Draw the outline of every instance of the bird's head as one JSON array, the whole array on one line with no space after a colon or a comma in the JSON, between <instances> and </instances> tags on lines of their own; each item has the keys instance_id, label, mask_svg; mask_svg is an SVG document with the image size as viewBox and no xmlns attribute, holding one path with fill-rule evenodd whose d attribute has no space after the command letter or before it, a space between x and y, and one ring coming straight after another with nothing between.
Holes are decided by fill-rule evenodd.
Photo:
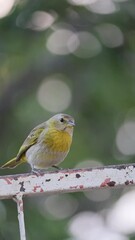
<instances>
[{"instance_id":1,"label":"bird's head","mask_svg":"<svg viewBox=\"0 0 135 240\"><path fill-rule=\"evenodd\" d=\"M75 126L75 122L73 117L67 114L65 114L61 113L61 114L54 115L53 117L48 120L48 122L49 126L54 128L60 131L65 131L69 133L72 133L73 131L73 127Z\"/></svg>"}]
</instances>

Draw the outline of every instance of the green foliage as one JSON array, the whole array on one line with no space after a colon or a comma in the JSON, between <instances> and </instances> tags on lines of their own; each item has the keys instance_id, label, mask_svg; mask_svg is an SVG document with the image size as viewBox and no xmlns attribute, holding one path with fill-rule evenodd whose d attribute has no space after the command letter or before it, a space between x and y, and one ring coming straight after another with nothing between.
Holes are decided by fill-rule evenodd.
<instances>
[{"instance_id":1,"label":"green foliage","mask_svg":"<svg viewBox=\"0 0 135 240\"><path fill-rule=\"evenodd\" d=\"M31 129L38 124L46 120L54 114L43 108L40 103L37 97L40 85L47 78L56 74L63 75L64 82L69 86L72 96L71 104L64 111L74 116L76 120L76 124L73 143L70 153L61 166L65 168L72 168L81 162L85 160L95 160L106 165L123 163L123 158L129 163L134 161L134 154L126 156L119 152L116 146L116 138L119 127L129 118L134 121L135 111L135 70L134 66L135 58L135 34L134 17L135 1L125 1L117 4L120 10L109 14L101 14L90 11L84 6L73 5L66 1L59 0L51 1L17 1L10 14L0 19L0 117L0 132L1 138L0 151L1 165L6 161L15 156L21 144ZM101 47L101 51L97 55L89 56L85 58L76 56L74 52L60 56L52 52L47 48L48 40L52 33L53 34L60 25L62 29L72 30L75 33L83 31L93 34ZM58 220L48 216L42 216L38 208L39 200L31 205L26 199L25 214L28 240L47 239L54 240L61 239L65 239L70 235L67 229L69 218ZM0 232L5 240L19 239L16 209L9 199L8 201L3 202L7 212L7 217L1 225ZM44 11L56 16L54 24L44 30L37 31L30 23L32 15L35 11ZM78 212L88 210L98 211L106 209L106 203L110 208L110 203L115 202L115 196L112 201L112 194L116 195L115 190L108 199L99 205L89 200L86 208L86 197L83 193L75 195L79 205ZM23 165L13 170L0 170L0 175L19 173L30 171L29 165ZM110 24L110 33L105 33L101 38L101 35L97 29L103 24ZM123 39L118 45L119 36L115 34L110 37L112 24L121 32ZM87 46L83 43L82 52L87 52ZM108 34L105 40L102 38ZM34 202L31 197L30 203ZM115 44L111 46L106 44ZM134 240L134 236L130 239Z\"/></svg>"}]
</instances>

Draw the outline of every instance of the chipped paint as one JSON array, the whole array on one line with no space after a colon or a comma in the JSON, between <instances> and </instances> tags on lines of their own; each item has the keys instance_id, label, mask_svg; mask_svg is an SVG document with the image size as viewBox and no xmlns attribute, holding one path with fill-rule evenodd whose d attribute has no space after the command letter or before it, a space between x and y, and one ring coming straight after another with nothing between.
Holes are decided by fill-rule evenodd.
<instances>
[{"instance_id":1,"label":"chipped paint","mask_svg":"<svg viewBox=\"0 0 135 240\"><path fill-rule=\"evenodd\" d=\"M15 195L13 199L15 200L17 204L18 218L19 223L20 235L20 240L26 240L25 224L24 219L23 203L22 194L19 193L18 195L17 193L16 197Z\"/></svg>"},{"instance_id":2,"label":"chipped paint","mask_svg":"<svg viewBox=\"0 0 135 240\"><path fill-rule=\"evenodd\" d=\"M25 192L24 183L24 181L23 181L19 183L21 185L20 190L20 192Z\"/></svg>"},{"instance_id":3,"label":"chipped paint","mask_svg":"<svg viewBox=\"0 0 135 240\"><path fill-rule=\"evenodd\" d=\"M51 179L47 179L44 181L49 182L51 181Z\"/></svg>"},{"instance_id":4,"label":"chipped paint","mask_svg":"<svg viewBox=\"0 0 135 240\"><path fill-rule=\"evenodd\" d=\"M111 181L106 184L111 187L115 186L116 182L115 184L115 181Z\"/></svg>"},{"instance_id":5,"label":"chipped paint","mask_svg":"<svg viewBox=\"0 0 135 240\"><path fill-rule=\"evenodd\" d=\"M12 179L10 178L6 178L5 180L7 183L8 184L12 184Z\"/></svg>"},{"instance_id":6,"label":"chipped paint","mask_svg":"<svg viewBox=\"0 0 135 240\"><path fill-rule=\"evenodd\" d=\"M105 188L103 187L113 188L123 186L127 186L135 185L135 165L124 164L122 165L117 165L97 168L81 169L72 169L49 172L42 173L37 175L31 173L25 174L4 176L0 176L0 199L9 198L14 198L17 204L18 216L20 231L20 240L26 240L25 227L24 221L23 202L23 196L28 195L55 193L74 192L88 190L92 189Z\"/></svg>"},{"instance_id":7,"label":"chipped paint","mask_svg":"<svg viewBox=\"0 0 135 240\"><path fill-rule=\"evenodd\" d=\"M80 174L76 174L76 178L80 178L82 176Z\"/></svg>"},{"instance_id":8,"label":"chipped paint","mask_svg":"<svg viewBox=\"0 0 135 240\"><path fill-rule=\"evenodd\" d=\"M101 184L100 187L104 187L107 186L110 181L110 178L106 178Z\"/></svg>"},{"instance_id":9,"label":"chipped paint","mask_svg":"<svg viewBox=\"0 0 135 240\"><path fill-rule=\"evenodd\" d=\"M30 173L17 175L0 176L0 199L7 198L11 198L20 192L23 195L28 195L44 193L49 194L47 193L64 192L69 192L87 190L98 188L109 187L113 188L114 187L133 185L135 185L135 166L127 164L128 165L121 165L102 167L98 168L80 169L72 169L56 171L51 172L47 171L44 173L38 175Z\"/></svg>"},{"instance_id":10,"label":"chipped paint","mask_svg":"<svg viewBox=\"0 0 135 240\"><path fill-rule=\"evenodd\" d=\"M41 186L35 186L34 185L33 192L37 193L35 192L43 192L43 188L42 190Z\"/></svg>"},{"instance_id":11,"label":"chipped paint","mask_svg":"<svg viewBox=\"0 0 135 240\"><path fill-rule=\"evenodd\" d=\"M125 181L125 185L134 184L133 180L129 181L127 181L129 180Z\"/></svg>"}]
</instances>

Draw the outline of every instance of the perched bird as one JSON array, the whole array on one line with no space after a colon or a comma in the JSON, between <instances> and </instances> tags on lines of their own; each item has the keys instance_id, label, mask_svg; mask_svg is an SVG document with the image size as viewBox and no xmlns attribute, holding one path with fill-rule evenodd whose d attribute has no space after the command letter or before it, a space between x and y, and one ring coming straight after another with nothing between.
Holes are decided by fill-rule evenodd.
<instances>
[{"instance_id":1,"label":"perched bird","mask_svg":"<svg viewBox=\"0 0 135 240\"><path fill-rule=\"evenodd\" d=\"M54 167L58 168L57 165L63 161L69 152L72 141L73 131L75 124L73 117L69 115L65 114L57 114L45 122L40 124L32 130L22 145L16 157L12 159L3 165L2 166L1 168L13 168L23 163L27 162L31 165L32 171L40 170L41 169L45 169L53 166Z\"/></svg>"}]
</instances>

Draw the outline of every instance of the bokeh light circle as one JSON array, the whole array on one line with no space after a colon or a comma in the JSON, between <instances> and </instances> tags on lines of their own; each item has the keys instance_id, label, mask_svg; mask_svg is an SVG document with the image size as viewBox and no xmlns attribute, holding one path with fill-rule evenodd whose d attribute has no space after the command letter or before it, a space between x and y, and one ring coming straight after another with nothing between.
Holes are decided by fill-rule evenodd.
<instances>
[{"instance_id":1,"label":"bokeh light circle","mask_svg":"<svg viewBox=\"0 0 135 240\"><path fill-rule=\"evenodd\" d=\"M91 33L89 32L81 31L71 36L68 42L68 47L71 52L76 56L80 58L88 58L93 57L97 55L101 52L102 48L101 44L100 43L96 37ZM74 49L74 51L72 50ZM73 47L74 45L74 48Z\"/></svg>"},{"instance_id":2,"label":"bokeh light circle","mask_svg":"<svg viewBox=\"0 0 135 240\"><path fill-rule=\"evenodd\" d=\"M0 18L2 18L8 15L11 11L15 3L15 0L6 0L6 1L4 0L0 0Z\"/></svg>"},{"instance_id":3,"label":"bokeh light circle","mask_svg":"<svg viewBox=\"0 0 135 240\"><path fill-rule=\"evenodd\" d=\"M64 219L69 217L73 215L76 211L78 207L78 202L75 198L68 194L64 195L54 195L47 197L47 198L44 203L42 210L42 213L44 213L46 216L46 211L50 216L51 217L55 219ZM43 212L43 207L46 210Z\"/></svg>"},{"instance_id":4,"label":"bokeh light circle","mask_svg":"<svg viewBox=\"0 0 135 240\"><path fill-rule=\"evenodd\" d=\"M56 77L50 77L49 79L45 79L41 84L38 90L37 95L38 101L43 108L51 112L59 112L63 111L69 107L72 99L71 89L70 88L67 84L67 83L61 80Z\"/></svg>"},{"instance_id":5,"label":"bokeh light circle","mask_svg":"<svg viewBox=\"0 0 135 240\"><path fill-rule=\"evenodd\" d=\"M68 29L58 29L54 31L48 38L46 45L47 49L51 52L55 54L61 55L65 55L70 54L70 52L68 46L68 42L71 37L75 35L74 32Z\"/></svg>"},{"instance_id":6,"label":"bokeh light circle","mask_svg":"<svg viewBox=\"0 0 135 240\"><path fill-rule=\"evenodd\" d=\"M119 6L114 2L111 0L100 0L93 2L93 3L86 6L86 8L95 13L102 14L110 14L115 12L119 10Z\"/></svg>"},{"instance_id":7,"label":"bokeh light circle","mask_svg":"<svg viewBox=\"0 0 135 240\"><path fill-rule=\"evenodd\" d=\"M54 23L56 17L56 13L54 17L53 15L55 14L51 14L47 12L43 11L35 11L32 15L28 23L27 22L27 27L34 30L38 31L42 31L48 28Z\"/></svg>"},{"instance_id":8,"label":"bokeh light circle","mask_svg":"<svg viewBox=\"0 0 135 240\"><path fill-rule=\"evenodd\" d=\"M115 204L111 210L110 208L110 210L107 217L107 222L110 227L116 231L126 234L131 234L135 233L135 213L134 215L135 209L135 189L124 194Z\"/></svg>"},{"instance_id":9,"label":"bokeh light circle","mask_svg":"<svg viewBox=\"0 0 135 240\"><path fill-rule=\"evenodd\" d=\"M131 120L130 120L126 122L121 125L117 132L116 139L116 145L118 149L122 154L127 155L134 155L135 153L135 121Z\"/></svg>"},{"instance_id":10,"label":"bokeh light circle","mask_svg":"<svg viewBox=\"0 0 135 240\"><path fill-rule=\"evenodd\" d=\"M122 32L119 27L113 24L108 23L104 23L104 24L99 25L96 29L102 42L106 47L113 48L118 47L122 45L124 41L124 37Z\"/></svg>"}]
</instances>

